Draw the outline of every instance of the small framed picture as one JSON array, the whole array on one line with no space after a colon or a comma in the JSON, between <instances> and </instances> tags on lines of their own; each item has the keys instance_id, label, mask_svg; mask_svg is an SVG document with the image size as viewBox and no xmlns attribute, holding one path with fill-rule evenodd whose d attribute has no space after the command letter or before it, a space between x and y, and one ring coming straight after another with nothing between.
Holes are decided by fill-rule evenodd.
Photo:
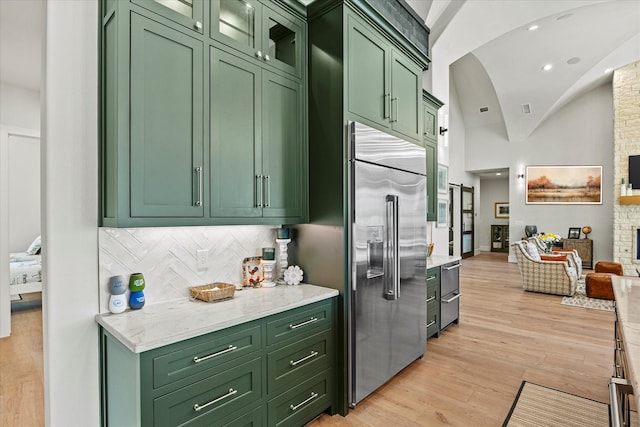
<instances>
[{"instance_id":1,"label":"small framed picture","mask_svg":"<svg viewBox=\"0 0 640 427\"><path fill-rule=\"evenodd\" d=\"M448 199L438 199L437 206L437 222L436 226L439 228L448 227Z\"/></svg>"},{"instance_id":2,"label":"small framed picture","mask_svg":"<svg viewBox=\"0 0 640 427\"><path fill-rule=\"evenodd\" d=\"M571 227L570 229L569 227L568 238L569 239L578 239L580 238L581 228L579 227Z\"/></svg>"},{"instance_id":3,"label":"small framed picture","mask_svg":"<svg viewBox=\"0 0 640 427\"><path fill-rule=\"evenodd\" d=\"M448 168L446 165L438 164L437 185L437 192L441 194L448 194Z\"/></svg>"},{"instance_id":4,"label":"small framed picture","mask_svg":"<svg viewBox=\"0 0 640 427\"><path fill-rule=\"evenodd\" d=\"M495 218L509 218L509 203L507 202L496 202L494 205L494 214Z\"/></svg>"}]
</instances>

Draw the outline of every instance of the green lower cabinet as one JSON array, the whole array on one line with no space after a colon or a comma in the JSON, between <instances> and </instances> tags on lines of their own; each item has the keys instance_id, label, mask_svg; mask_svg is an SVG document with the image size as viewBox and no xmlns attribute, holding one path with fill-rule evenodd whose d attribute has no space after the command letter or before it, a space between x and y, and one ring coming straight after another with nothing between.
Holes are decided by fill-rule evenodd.
<instances>
[{"instance_id":1,"label":"green lower cabinet","mask_svg":"<svg viewBox=\"0 0 640 427\"><path fill-rule=\"evenodd\" d=\"M323 412L336 413L335 364L336 322L333 315L337 302L335 297L141 353L133 353L109 333L101 329L103 427L148 426L301 426Z\"/></svg>"},{"instance_id":2,"label":"green lower cabinet","mask_svg":"<svg viewBox=\"0 0 640 427\"><path fill-rule=\"evenodd\" d=\"M261 357L251 361L157 398L153 401L154 426L207 426L216 425L215 421L256 402L261 399Z\"/></svg>"},{"instance_id":3,"label":"green lower cabinet","mask_svg":"<svg viewBox=\"0 0 640 427\"><path fill-rule=\"evenodd\" d=\"M440 281L440 277L441 271L440 267L434 267L427 270L427 322L426 326L427 330L427 338L428 338L434 335L440 337L440 296L441 292Z\"/></svg>"},{"instance_id":4,"label":"green lower cabinet","mask_svg":"<svg viewBox=\"0 0 640 427\"><path fill-rule=\"evenodd\" d=\"M297 385L291 388L286 392L271 400L267 404L267 418L269 426L302 426L311 420L326 407L332 405L333 373L329 371L325 371L302 383L296 383Z\"/></svg>"}]
</instances>

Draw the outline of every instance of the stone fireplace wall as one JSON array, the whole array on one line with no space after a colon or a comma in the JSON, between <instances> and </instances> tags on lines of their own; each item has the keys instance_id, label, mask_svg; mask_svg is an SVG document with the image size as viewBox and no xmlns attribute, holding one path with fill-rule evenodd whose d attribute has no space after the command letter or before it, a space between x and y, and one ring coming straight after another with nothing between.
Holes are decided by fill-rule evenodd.
<instances>
[{"instance_id":1,"label":"stone fireplace wall","mask_svg":"<svg viewBox=\"0 0 640 427\"><path fill-rule=\"evenodd\" d=\"M637 234L636 230L640 227L640 205L620 205L619 201L621 180L628 182L628 155L640 155L640 61L615 70L613 78L614 126L614 162L615 166L614 179L614 196L613 253L614 261L622 263L624 267L625 275L637 275L636 267L640 268L640 260L636 260ZM634 195L640 195L640 190L634 190Z\"/></svg>"}]
</instances>

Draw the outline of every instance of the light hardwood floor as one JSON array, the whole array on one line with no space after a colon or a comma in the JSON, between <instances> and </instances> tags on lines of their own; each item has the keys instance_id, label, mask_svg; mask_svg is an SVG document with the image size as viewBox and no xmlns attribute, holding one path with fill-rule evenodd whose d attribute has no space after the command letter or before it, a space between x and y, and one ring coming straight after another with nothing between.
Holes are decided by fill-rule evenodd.
<instances>
[{"instance_id":1,"label":"light hardwood floor","mask_svg":"<svg viewBox=\"0 0 640 427\"><path fill-rule=\"evenodd\" d=\"M458 426L462 427L501 426L512 404L521 382L525 380L603 402L609 402L607 383L612 371L614 314L610 312L572 307L561 305L559 296L531 293L522 290L517 264L507 263L507 254L483 253L462 261L460 323L449 328L438 338L428 339L426 356L408 367L352 410L347 417L324 415L308 425L312 427L341 426Z\"/></svg>"},{"instance_id":2,"label":"light hardwood floor","mask_svg":"<svg viewBox=\"0 0 640 427\"><path fill-rule=\"evenodd\" d=\"M438 338L429 338L424 358L415 362L352 410L347 417L324 415L310 423L309 427L344 426L374 427L385 426L458 426L463 427L500 426L507 414L522 380L526 380L603 402L608 402L607 382L612 372L614 313L560 305L561 297L522 291L517 266L506 262L506 254L483 253L462 261L460 323L451 327ZM42 331L40 309L13 314L12 319L14 334L9 338L0 339L0 426L44 426L43 416Z\"/></svg>"},{"instance_id":3,"label":"light hardwood floor","mask_svg":"<svg viewBox=\"0 0 640 427\"><path fill-rule=\"evenodd\" d=\"M0 426L33 427L44 426L43 371L43 355L42 312L40 307L12 313L12 333L10 337L0 339ZM26 294L24 299L39 298L39 294Z\"/></svg>"}]
</instances>

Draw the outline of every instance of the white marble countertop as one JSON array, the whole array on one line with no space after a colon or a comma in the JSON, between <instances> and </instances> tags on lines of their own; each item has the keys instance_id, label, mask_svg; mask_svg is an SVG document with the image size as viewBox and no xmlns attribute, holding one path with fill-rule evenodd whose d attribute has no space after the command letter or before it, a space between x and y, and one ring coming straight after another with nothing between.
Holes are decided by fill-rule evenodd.
<instances>
[{"instance_id":1,"label":"white marble countertop","mask_svg":"<svg viewBox=\"0 0 640 427\"><path fill-rule=\"evenodd\" d=\"M612 282L616 305L617 314L625 350L628 369L627 376L633 387L636 400L636 407L640 408L640 278L618 276L612 275Z\"/></svg>"},{"instance_id":2,"label":"white marble countertop","mask_svg":"<svg viewBox=\"0 0 640 427\"><path fill-rule=\"evenodd\" d=\"M280 285L273 288L259 288L236 291L232 299L218 302L204 302L187 298L145 306L139 310L128 310L119 314L104 313L96 315L96 321L134 353L139 353L226 328L319 301L338 295L338 290L306 284L296 286Z\"/></svg>"},{"instance_id":3,"label":"white marble countertop","mask_svg":"<svg viewBox=\"0 0 640 427\"><path fill-rule=\"evenodd\" d=\"M461 256L449 256L437 255L433 255L427 258L427 268L437 267L452 262L456 261L461 260Z\"/></svg>"}]
</instances>

